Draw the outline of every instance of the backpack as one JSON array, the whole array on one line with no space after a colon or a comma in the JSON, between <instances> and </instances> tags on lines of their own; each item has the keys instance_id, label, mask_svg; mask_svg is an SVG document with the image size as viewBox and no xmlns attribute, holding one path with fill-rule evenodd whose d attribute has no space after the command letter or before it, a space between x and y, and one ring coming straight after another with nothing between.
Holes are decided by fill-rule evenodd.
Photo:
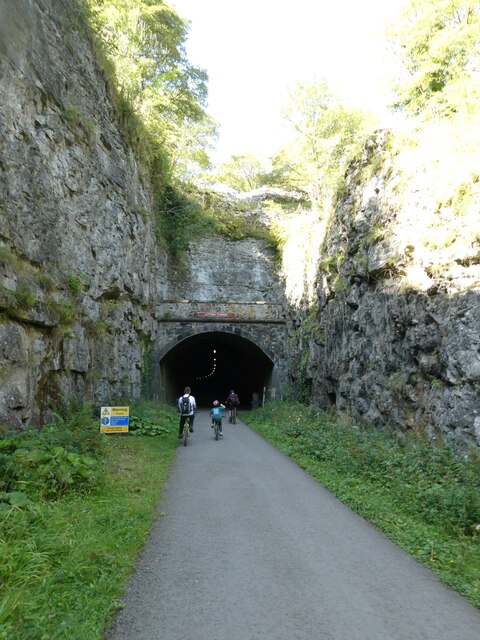
<instances>
[{"instance_id":1,"label":"backpack","mask_svg":"<svg viewBox=\"0 0 480 640\"><path fill-rule=\"evenodd\" d=\"M191 412L190 397L188 396L183 396L180 401L180 411L182 415L187 415Z\"/></svg>"},{"instance_id":2,"label":"backpack","mask_svg":"<svg viewBox=\"0 0 480 640\"><path fill-rule=\"evenodd\" d=\"M228 403L233 406L237 406L239 403L239 398L237 394L235 393L228 395Z\"/></svg>"}]
</instances>

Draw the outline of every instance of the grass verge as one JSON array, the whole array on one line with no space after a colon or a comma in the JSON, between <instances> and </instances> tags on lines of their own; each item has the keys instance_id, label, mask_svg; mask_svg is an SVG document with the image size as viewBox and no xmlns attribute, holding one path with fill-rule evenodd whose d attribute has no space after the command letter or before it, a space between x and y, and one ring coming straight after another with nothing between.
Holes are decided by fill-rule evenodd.
<instances>
[{"instance_id":1,"label":"grass verge","mask_svg":"<svg viewBox=\"0 0 480 640\"><path fill-rule=\"evenodd\" d=\"M298 404L277 402L242 417L252 429L290 457L342 501L382 531L393 541L429 567L445 582L480 609L480 456L477 448L472 448L467 459L461 459L446 447L429 443L419 434L402 434L339 424L332 417L313 408Z\"/></svg>"},{"instance_id":2,"label":"grass verge","mask_svg":"<svg viewBox=\"0 0 480 640\"><path fill-rule=\"evenodd\" d=\"M113 613L121 606L119 599L152 523L158 515L157 508L159 496L175 454L176 443L177 417L174 411L159 405L145 403L137 409L131 406L131 415L147 415L146 424L153 424L154 414L163 426L161 437L116 435L102 435L95 453L98 465L102 467L101 479L95 488L81 491L74 488L54 499L12 491L8 494L9 504L0 514L0 548L1 554L0 583L0 639L13 640L93 640L102 638L104 630ZM49 428L49 440L53 437Z\"/></svg>"}]
</instances>

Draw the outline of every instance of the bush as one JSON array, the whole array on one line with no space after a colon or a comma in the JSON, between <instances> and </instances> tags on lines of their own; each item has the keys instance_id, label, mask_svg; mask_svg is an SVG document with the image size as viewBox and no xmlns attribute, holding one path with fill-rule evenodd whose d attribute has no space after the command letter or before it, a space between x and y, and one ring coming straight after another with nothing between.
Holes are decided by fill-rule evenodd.
<instances>
[{"instance_id":1,"label":"bush","mask_svg":"<svg viewBox=\"0 0 480 640\"><path fill-rule=\"evenodd\" d=\"M130 409L129 432L133 435L156 436L163 436L173 432L177 427L177 414L174 409L162 404L142 400L133 404Z\"/></svg>"},{"instance_id":2,"label":"bush","mask_svg":"<svg viewBox=\"0 0 480 640\"><path fill-rule=\"evenodd\" d=\"M46 426L39 432L30 431L3 438L0 442L0 490L2 494L1 502L8 503L11 492L19 492L39 498L56 499L68 492L83 492L89 490L102 483L103 475L103 465L101 461L101 442L98 426L91 416L91 408L87 405L71 404L70 409L58 414L55 423Z\"/></svg>"},{"instance_id":3,"label":"bush","mask_svg":"<svg viewBox=\"0 0 480 640\"><path fill-rule=\"evenodd\" d=\"M54 499L61 497L64 493L74 490L78 492L86 490L98 485L101 474L101 466L99 461L85 455L69 452L60 446L44 448L31 447L27 446L19 448L5 461L4 468L3 488L9 491L18 491Z\"/></svg>"}]
</instances>

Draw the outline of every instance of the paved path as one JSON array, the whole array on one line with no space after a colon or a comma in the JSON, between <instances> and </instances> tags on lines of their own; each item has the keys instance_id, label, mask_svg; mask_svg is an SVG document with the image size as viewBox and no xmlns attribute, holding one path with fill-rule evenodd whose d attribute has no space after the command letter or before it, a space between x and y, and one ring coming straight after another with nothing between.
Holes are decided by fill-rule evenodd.
<instances>
[{"instance_id":1,"label":"paved path","mask_svg":"<svg viewBox=\"0 0 480 640\"><path fill-rule=\"evenodd\" d=\"M164 514L154 528L124 597L125 605L106 637L113 640L480 640L480 612L437 581L436 577L333 497L292 462L242 424L224 426L224 439L214 442L205 411L196 417L196 428L187 447L180 446L160 508Z\"/></svg>"}]
</instances>

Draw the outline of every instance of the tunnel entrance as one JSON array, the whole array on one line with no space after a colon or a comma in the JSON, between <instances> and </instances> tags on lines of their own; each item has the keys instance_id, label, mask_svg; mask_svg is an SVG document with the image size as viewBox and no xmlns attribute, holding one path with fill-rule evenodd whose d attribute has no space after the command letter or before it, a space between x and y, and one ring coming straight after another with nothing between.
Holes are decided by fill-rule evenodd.
<instances>
[{"instance_id":1,"label":"tunnel entrance","mask_svg":"<svg viewBox=\"0 0 480 640\"><path fill-rule=\"evenodd\" d=\"M199 407L209 407L214 399L224 402L231 388L239 394L242 409L251 408L252 404L261 403L265 390L270 391L274 365L272 359L261 349L251 341L239 335L220 331L212 331L193 335L182 340L175 345L160 359L159 366L160 398L170 404L175 404L176 399L182 393L185 386L190 386Z\"/></svg>"}]
</instances>

